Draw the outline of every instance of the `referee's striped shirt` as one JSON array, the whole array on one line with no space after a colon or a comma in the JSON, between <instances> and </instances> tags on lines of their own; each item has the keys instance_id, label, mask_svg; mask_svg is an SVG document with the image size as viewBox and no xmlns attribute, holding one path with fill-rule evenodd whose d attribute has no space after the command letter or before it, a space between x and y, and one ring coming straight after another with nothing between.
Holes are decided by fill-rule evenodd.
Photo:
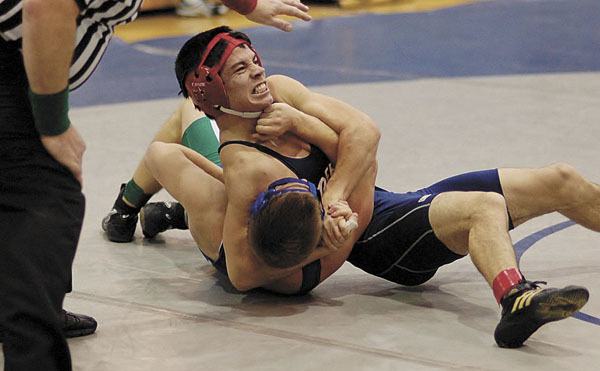
<instances>
[{"instance_id":1,"label":"referee's striped shirt","mask_svg":"<svg viewBox=\"0 0 600 371\"><path fill-rule=\"evenodd\" d=\"M113 34L116 25L132 21L137 16L137 12L142 0L74 0L79 7L80 13L77 19L76 44L72 64L70 68L69 85L71 90L75 89L88 79L98 64L107 47L109 41ZM22 37L22 0L0 0L0 36L6 42L20 49Z\"/></svg>"}]
</instances>

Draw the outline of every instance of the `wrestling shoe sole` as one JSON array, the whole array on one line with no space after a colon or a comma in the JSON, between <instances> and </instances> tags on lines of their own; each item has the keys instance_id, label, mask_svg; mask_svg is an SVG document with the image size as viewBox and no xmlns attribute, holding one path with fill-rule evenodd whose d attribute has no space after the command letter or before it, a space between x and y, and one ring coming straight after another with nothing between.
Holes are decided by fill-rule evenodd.
<instances>
[{"instance_id":1,"label":"wrestling shoe sole","mask_svg":"<svg viewBox=\"0 0 600 371\"><path fill-rule=\"evenodd\" d=\"M157 229L156 227L152 228L148 225L146 223L146 211L144 206L139 214L139 217L140 223L144 237L148 239L151 239L155 237L160 233L164 231L164 230Z\"/></svg>"},{"instance_id":2,"label":"wrestling shoe sole","mask_svg":"<svg viewBox=\"0 0 600 371\"><path fill-rule=\"evenodd\" d=\"M540 327L547 323L564 319L570 316L584 306L587 302L589 298L589 292L586 288L578 286L569 286L564 288L541 293L540 297L534 298L535 302L527 312L512 314L513 318L501 322L496 329L495 334L495 339L498 345L503 348L518 348ZM509 338L511 340L502 340Z\"/></svg>"},{"instance_id":3,"label":"wrestling shoe sole","mask_svg":"<svg viewBox=\"0 0 600 371\"><path fill-rule=\"evenodd\" d=\"M539 316L538 318L545 323L560 320L568 317L583 307L587 302L589 298L589 294L588 290L582 287L572 286L568 286L563 289L549 295L549 297L542 302L538 303L538 307L536 311Z\"/></svg>"}]
</instances>

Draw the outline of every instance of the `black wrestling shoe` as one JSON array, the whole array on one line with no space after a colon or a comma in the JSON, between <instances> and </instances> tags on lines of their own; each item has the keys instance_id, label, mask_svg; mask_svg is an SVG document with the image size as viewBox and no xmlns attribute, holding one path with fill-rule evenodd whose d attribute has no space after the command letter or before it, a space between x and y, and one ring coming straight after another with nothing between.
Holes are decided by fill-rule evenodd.
<instances>
[{"instance_id":1,"label":"black wrestling shoe","mask_svg":"<svg viewBox=\"0 0 600 371\"><path fill-rule=\"evenodd\" d=\"M160 233L170 229L188 229L185 219L185 214L183 206L180 203L167 201L163 202L149 203L143 207L140 213L140 222L144 236L147 238L152 238Z\"/></svg>"},{"instance_id":2,"label":"black wrestling shoe","mask_svg":"<svg viewBox=\"0 0 600 371\"><path fill-rule=\"evenodd\" d=\"M588 300L590 294L586 288L578 286L568 286L562 289L552 288L543 289L538 286L539 282L523 281L501 300L502 310L501 319L495 330L494 337L499 347L508 348L518 348L541 326L549 322L556 321L566 318L584 306Z\"/></svg>"},{"instance_id":3,"label":"black wrestling shoe","mask_svg":"<svg viewBox=\"0 0 600 371\"><path fill-rule=\"evenodd\" d=\"M138 219L138 214L123 214L114 208L102 219L102 228L106 233L109 240L113 242L132 242Z\"/></svg>"},{"instance_id":4,"label":"black wrestling shoe","mask_svg":"<svg viewBox=\"0 0 600 371\"><path fill-rule=\"evenodd\" d=\"M63 330L66 338L71 338L89 335L95 332L97 328L97 321L92 317L80 314L69 312L63 309L62 312L62 316L64 324Z\"/></svg>"},{"instance_id":5,"label":"black wrestling shoe","mask_svg":"<svg viewBox=\"0 0 600 371\"><path fill-rule=\"evenodd\" d=\"M117 201L110 212L102 219L102 228L106 233L109 241L123 243L132 241L138 219L137 213L130 213L120 210L116 207ZM125 184L122 184L117 200L119 200L122 196L125 188Z\"/></svg>"}]
</instances>

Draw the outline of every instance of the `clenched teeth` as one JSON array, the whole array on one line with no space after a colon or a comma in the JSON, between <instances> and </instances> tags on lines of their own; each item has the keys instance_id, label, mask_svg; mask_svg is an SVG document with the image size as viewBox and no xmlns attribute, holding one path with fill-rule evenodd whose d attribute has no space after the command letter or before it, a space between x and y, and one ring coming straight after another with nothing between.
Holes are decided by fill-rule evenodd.
<instances>
[{"instance_id":1,"label":"clenched teeth","mask_svg":"<svg viewBox=\"0 0 600 371\"><path fill-rule=\"evenodd\" d=\"M267 86L265 82L263 82L256 86L253 90L253 94L260 94L265 92L266 90L267 92Z\"/></svg>"}]
</instances>

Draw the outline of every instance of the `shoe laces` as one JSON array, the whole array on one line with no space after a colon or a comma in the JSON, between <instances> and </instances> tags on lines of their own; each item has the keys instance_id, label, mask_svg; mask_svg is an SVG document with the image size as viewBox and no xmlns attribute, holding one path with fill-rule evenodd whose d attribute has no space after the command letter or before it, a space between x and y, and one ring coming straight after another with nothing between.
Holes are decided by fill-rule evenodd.
<instances>
[{"instance_id":1,"label":"shoe laces","mask_svg":"<svg viewBox=\"0 0 600 371\"><path fill-rule=\"evenodd\" d=\"M539 288L539 286L540 284L547 285L547 282L545 281L529 281L525 280L519 285L523 285L523 288L530 288L535 289Z\"/></svg>"},{"instance_id":2,"label":"shoe laces","mask_svg":"<svg viewBox=\"0 0 600 371\"><path fill-rule=\"evenodd\" d=\"M522 293L525 291L535 290L540 288L539 284L547 285L547 281L529 281L524 279L521 283L513 287L505 297L501 300L512 300L518 296L518 294Z\"/></svg>"}]
</instances>

